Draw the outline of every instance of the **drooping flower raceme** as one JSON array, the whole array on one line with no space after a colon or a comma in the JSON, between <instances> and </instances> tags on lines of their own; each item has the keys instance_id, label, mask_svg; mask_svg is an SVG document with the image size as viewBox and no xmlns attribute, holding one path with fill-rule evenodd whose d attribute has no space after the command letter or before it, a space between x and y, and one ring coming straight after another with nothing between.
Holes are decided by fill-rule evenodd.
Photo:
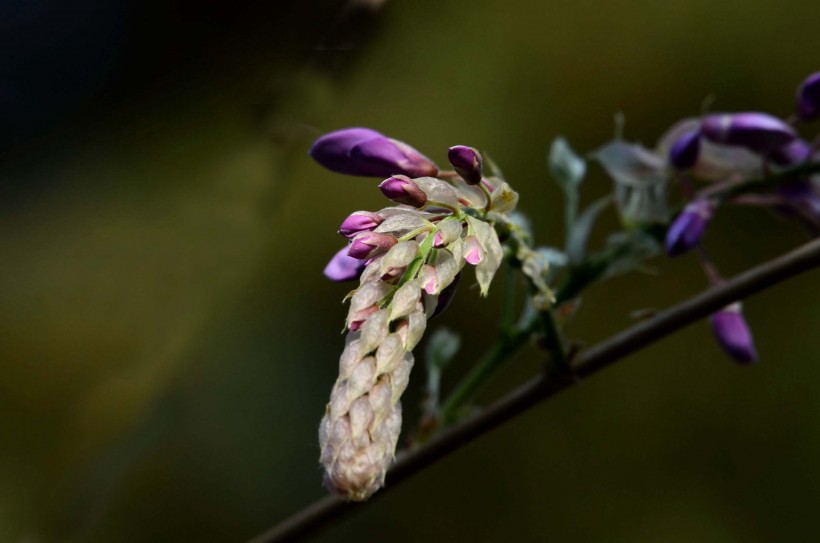
<instances>
[{"instance_id":1,"label":"drooping flower raceme","mask_svg":"<svg viewBox=\"0 0 820 543\"><path fill-rule=\"evenodd\" d=\"M333 156L333 171L379 171L391 176L379 185L381 192L398 205L375 212L357 211L344 220L338 232L351 240L331 261L324 273L333 280L359 279L359 287L352 293L346 323L348 332L339 364L339 374L320 425L319 438L326 486L346 500L365 500L383 485L387 469L393 459L402 424L400 396L407 386L414 360L412 351L423 335L428 319L440 312L449 303L464 266L474 266L481 292L484 296L504 254L493 224L514 210L516 195L504 181L494 178L488 206L487 193L474 185L474 170L465 173L469 180L450 175L443 179L427 176L412 177L406 170L380 170L383 160L363 161L362 155L341 150L358 145L372 133L350 128L319 138L310 154L325 166Z\"/></svg>"}]
</instances>

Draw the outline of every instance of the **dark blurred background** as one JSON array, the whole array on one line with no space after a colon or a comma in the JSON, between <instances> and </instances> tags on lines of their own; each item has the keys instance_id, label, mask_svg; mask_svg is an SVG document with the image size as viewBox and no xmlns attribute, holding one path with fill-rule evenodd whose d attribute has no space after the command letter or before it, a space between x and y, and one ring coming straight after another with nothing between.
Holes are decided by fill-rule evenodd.
<instances>
[{"instance_id":1,"label":"dark blurred background","mask_svg":"<svg viewBox=\"0 0 820 543\"><path fill-rule=\"evenodd\" d=\"M563 240L560 192L547 177L545 158L552 138L564 134L578 151L589 152L612 137L614 113L626 114L626 138L652 144L664 129L683 116L696 115L708 93L716 94L715 108L790 114L795 86L820 65L816 42L820 8L815 1L487 1L178 2L11 0L0 5L0 432L0 540L14 542L243 541L322 495L316 428L337 369L346 287L324 281L320 269L342 242L334 230L350 211L384 206L374 181L334 175L319 168L305 153L321 132L348 126L369 126L410 143L443 164L448 145L468 144L490 152L521 196L521 207L534 221L539 242L557 244ZM820 492L820 376L816 333L820 322L820 296L815 272L763 293L744 305L763 360L756 367L738 368L720 352L703 322L676 334L472 444L316 537L316 541L786 541L811 539ZM568 333L588 345L630 324L634 309L666 307L706 286L693 258L657 262L657 274L622 277L591 289ZM706 245L729 276L806 241L801 227L758 211L739 209L719 214ZM465 346L445 380L448 387L486 347L499 299L479 300L476 291L463 287L451 309L435 323L461 332ZM481 398L488 401L538 371L540 359L532 350L516 359ZM404 402L406 427L416 422L424 375L419 364ZM594 167L585 187L586 201L609 191L609 181Z\"/></svg>"}]
</instances>

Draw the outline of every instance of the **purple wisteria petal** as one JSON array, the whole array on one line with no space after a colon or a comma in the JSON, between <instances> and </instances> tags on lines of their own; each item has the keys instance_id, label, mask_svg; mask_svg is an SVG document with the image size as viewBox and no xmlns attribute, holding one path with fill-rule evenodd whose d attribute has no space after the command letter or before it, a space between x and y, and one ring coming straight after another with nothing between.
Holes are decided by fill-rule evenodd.
<instances>
[{"instance_id":1,"label":"purple wisteria petal","mask_svg":"<svg viewBox=\"0 0 820 543\"><path fill-rule=\"evenodd\" d=\"M758 358L752 334L742 314L740 304L733 304L710 316L710 320L714 335L721 347L733 358L738 362L744 364L755 362Z\"/></svg>"},{"instance_id":2,"label":"purple wisteria petal","mask_svg":"<svg viewBox=\"0 0 820 543\"><path fill-rule=\"evenodd\" d=\"M713 114L704 118L701 125L702 134L708 139L716 143L740 146L756 152L766 154L789 143L797 137L793 128L778 118L764 113L754 112L732 114Z\"/></svg>"},{"instance_id":3,"label":"purple wisteria petal","mask_svg":"<svg viewBox=\"0 0 820 543\"><path fill-rule=\"evenodd\" d=\"M310 156L325 167L334 172L351 175L374 177L385 177L396 174L401 174L413 176L435 175L438 171L437 166L429 159L405 143L389 138L378 132L370 129L357 127L335 131L321 137L314 143L309 152Z\"/></svg>"},{"instance_id":4,"label":"purple wisteria petal","mask_svg":"<svg viewBox=\"0 0 820 543\"><path fill-rule=\"evenodd\" d=\"M684 170L692 168L697 162L700 151L700 130L696 129L692 129L687 131L674 142L669 152L669 162L675 169Z\"/></svg>"},{"instance_id":5,"label":"purple wisteria petal","mask_svg":"<svg viewBox=\"0 0 820 543\"><path fill-rule=\"evenodd\" d=\"M667 232L665 243L666 252L670 256L678 256L691 250L699 243L703 236L707 226L713 215L713 207L711 203L705 200L697 200L687 205L672 223Z\"/></svg>"},{"instance_id":6,"label":"purple wisteria petal","mask_svg":"<svg viewBox=\"0 0 820 543\"><path fill-rule=\"evenodd\" d=\"M387 179L380 184L379 188L386 197L397 203L403 204L415 207L422 207L427 201L427 196L413 180L406 176L402 175L396 175Z\"/></svg>"},{"instance_id":7,"label":"purple wisteria petal","mask_svg":"<svg viewBox=\"0 0 820 543\"><path fill-rule=\"evenodd\" d=\"M325 267L323 272L325 276L332 281L339 282L354 280L358 279L365 267L365 262L348 256L348 248L346 245L336 253Z\"/></svg>"},{"instance_id":8,"label":"purple wisteria petal","mask_svg":"<svg viewBox=\"0 0 820 543\"><path fill-rule=\"evenodd\" d=\"M321 165L334 172L352 175L365 175L360 173L362 165L351 160L350 153L355 146L363 142L374 139L382 139L386 137L376 131L367 128L355 127L335 131L324 135L316 140L309 151L309 155Z\"/></svg>"},{"instance_id":9,"label":"purple wisteria petal","mask_svg":"<svg viewBox=\"0 0 820 543\"><path fill-rule=\"evenodd\" d=\"M357 235L349 246L347 254L354 259L367 260L385 253L393 246L397 244L397 239L392 235L374 232L369 232Z\"/></svg>"},{"instance_id":10,"label":"purple wisteria petal","mask_svg":"<svg viewBox=\"0 0 820 543\"><path fill-rule=\"evenodd\" d=\"M820 71L810 75L799 87L797 93L797 101L796 108L798 117L802 120L807 121L813 120L820 117Z\"/></svg>"},{"instance_id":11,"label":"purple wisteria petal","mask_svg":"<svg viewBox=\"0 0 820 543\"><path fill-rule=\"evenodd\" d=\"M782 147L776 149L769 154L768 158L774 163L781 166L792 166L800 164L807 161L811 154L812 146L802 139L795 139L794 141Z\"/></svg>"},{"instance_id":12,"label":"purple wisteria petal","mask_svg":"<svg viewBox=\"0 0 820 543\"><path fill-rule=\"evenodd\" d=\"M790 210L800 212L805 218L813 222L813 224L820 226L820 182L816 182L810 179L800 179L787 183L778 185L777 192L783 197L787 204L787 213Z\"/></svg>"},{"instance_id":13,"label":"purple wisteria petal","mask_svg":"<svg viewBox=\"0 0 820 543\"><path fill-rule=\"evenodd\" d=\"M468 183L472 185L480 184L482 177L483 160L481 154L475 149L467 146L459 145L451 147L448 151L448 158L455 171Z\"/></svg>"},{"instance_id":14,"label":"purple wisteria petal","mask_svg":"<svg viewBox=\"0 0 820 543\"><path fill-rule=\"evenodd\" d=\"M367 175L384 177L396 174L406 175L412 177L418 177L438 174L438 168L432 161L405 143L383 137L379 139L368 140L358 144L351 149L350 155L351 159L368 171Z\"/></svg>"},{"instance_id":15,"label":"purple wisteria petal","mask_svg":"<svg viewBox=\"0 0 820 543\"><path fill-rule=\"evenodd\" d=\"M346 237L351 238L359 233L372 230L382 223L384 218L376 213L365 211L357 211L348 216L342 223L339 229L339 233Z\"/></svg>"},{"instance_id":16,"label":"purple wisteria petal","mask_svg":"<svg viewBox=\"0 0 820 543\"><path fill-rule=\"evenodd\" d=\"M763 161L761 157L744 148L711 143L708 139L701 138L699 154L697 161L690 171L692 175L700 179L714 181L723 180L728 177L734 175L746 177L760 176L764 173L762 167ZM674 124L661 136L656 147L656 154L668 157L674 144L689 131L699 131L701 120L697 118L686 118Z\"/></svg>"}]
</instances>

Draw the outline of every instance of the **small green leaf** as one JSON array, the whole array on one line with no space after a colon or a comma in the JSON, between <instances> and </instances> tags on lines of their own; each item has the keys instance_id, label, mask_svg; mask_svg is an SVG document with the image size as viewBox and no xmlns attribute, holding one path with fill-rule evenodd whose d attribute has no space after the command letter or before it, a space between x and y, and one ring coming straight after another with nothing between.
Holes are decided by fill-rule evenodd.
<instances>
[{"instance_id":1,"label":"small green leaf","mask_svg":"<svg viewBox=\"0 0 820 543\"><path fill-rule=\"evenodd\" d=\"M460 336L446 328L439 328L431 335L426 347L425 356L426 363L428 370L436 369L441 370L447 367L460 348Z\"/></svg>"},{"instance_id":2,"label":"small green leaf","mask_svg":"<svg viewBox=\"0 0 820 543\"><path fill-rule=\"evenodd\" d=\"M562 189L569 195L574 192L577 196L578 187L583 179L586 171L586 162L574 152L564 138L560 137L553 141L550 152L548 161L551 174Z\"/></svg>"},{"instance_id":3,"label":"small green leaf","mask_svg":"<svg viewBox=\"0 0 820 543\"><path fill-rule=\"evenodd\" d=\"M559 137L554 140L549 154L548 163L551 175L564 192L565 196L565 233L568 240L575 223L578 212L580 197L580 185L586 173L586 162L574 152L564 138Z\"/></svg>"},{"instance_id":4,"label":"small green leaf","mask_svg":"<svg viewBox=\"0 0 820 543\"><path fill-rule=\"evenodd\" d=\"M612 256L605 271L603 278L607 278L633 271L640 271L647 272L651 271L646 264L648 260L658 255L661 251L661 246L655 238L641 230L612 234L608 240L608 248Z\"/></svg>"},{"instance_id":5,"label":"small green leaf","mask_svg":"<svg viewBox=\"0 0 820 543\"><path fill-rule=\"evenodd\" d=\"M567 242L566 253L571 263L576 265L583 261L586 255L588 239L595 222L600 213L612 202L612 196L607 196L598 200L587 207L573 225L568 237Z\"/></svg>"}]
</instances>

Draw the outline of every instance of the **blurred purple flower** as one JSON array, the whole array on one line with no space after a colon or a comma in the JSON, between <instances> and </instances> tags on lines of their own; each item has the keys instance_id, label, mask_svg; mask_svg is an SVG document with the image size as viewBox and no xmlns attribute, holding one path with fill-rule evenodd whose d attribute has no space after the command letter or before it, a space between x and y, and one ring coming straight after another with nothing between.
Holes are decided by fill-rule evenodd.
<instances>
[{"instance_id":1,"label":"blurred purple flower","mask_svg":"<svg viewBox=\"0 0 820 543\"><path fill-rule=\"evenodd\" d=\"M820 115L820 72L816 72L807 77L799 87L797 93L797 103L796 108L798 117L802 120L807 121L817 119Z\"/></svg>"},{"instance_id":2,"label":"blurred purple flower","mask_svg":"<svg viewBox=\"0 0 820 543\"><path fill-rule=\"evenodd\" d=\"M365 267L365 262L361 260L348 256L348 246L345 246L336 253L325 267L323 272L325 276L332 281L339 282L354 280L358 279L361 275Z\"/></svg>"},{"instance_id":3,"label":"blurred purple flower","mask_svg":"<svg viewBox=\"0 0 820 543\"><path fill-rule=\"evenodd\" d=\"M692 250L701 240L708 224L713 216L713 205L707 200L695 200L687 205L672 223L667 232L665 243L666 252L670 256L677 256Z\"/></svg>"},{"instance_id":4,"label":"blurred purple flower","mask_svg":"<svg viewBox=\"0 0 820 543\"><path fill-rule=\"evenodd\" d=\"M810 144L801 139L797 139L784 146L778 148L774 150L769 154L768 158L774 163L781 166L791 166L800 164L807 161L811 154L812 149Z\"/></svg>"},{"instance_id":5,"label":"blurred purple flower","mask_svg":"<svg viewBox=\"0 0 820 543\"><path fill-rule=\"evenodd\" d=\"M764 113L752 112L732 114L713 114L704 118L701 125L702 134L708 139L716 143L741 146L756 152L766 154L789 143L797 137L793 128L778 118Z\"/></svg>"},{"instance_id":6,"label":"blurred purple flower","mask_svg":"<svg viewBox=\"0 0 820 543\"><path fill-rule=\"evenodd\" d=\"M348 128L329 133L316 140L309 153L317 162L332 171L343 174L376 177L385 177L396 174L401 174L413 177L432 176L438 174L438 167L429 159L405 143L391 139L376 131L365 128Z\"/></svg>"},{"instance_id":7,"label":"blurred purple flower","mask_svg":"<svg viewBox=\"0 0 820 543\"><path fill-rule=\"evenodd\" d=\"M755 362L758 358L752 334L742 314L740 304L735 303L713 314L710 319L711 325L715 336L718 342L727 353L738 362L744 364Z\"/></svg>"},{"instance_id":8,"label":"blurred purple flower","mask_svg":"<svg viewBox=\"0 0 820 543\"><path fill-rule=\"evenodd\" d=\"M723 180L730 176L750 177L763 175L762 161L761 157L744 148L711 143L708 139L701 138L699 142L699 149L698 158L689 173L700 179L714 181ZM686 118L676 123L661 136L656 147L656 152L659 156L670 157L671 147L689 131L700 131L701 120L697 118Z\"/></svg>"},{"instance_id":9,"label":"blurred purple flower","mask_svg":"<svg viewBox=\"0 0 820 543\"><path fill-rule=\"evenodd\" d=\"M687 131L676 140L670 149L669 154L669 161L672 166L679 170L684 170L692 168L697 162L700 150L700 130L695 129Z\"/></svg>"}]
</instances>

